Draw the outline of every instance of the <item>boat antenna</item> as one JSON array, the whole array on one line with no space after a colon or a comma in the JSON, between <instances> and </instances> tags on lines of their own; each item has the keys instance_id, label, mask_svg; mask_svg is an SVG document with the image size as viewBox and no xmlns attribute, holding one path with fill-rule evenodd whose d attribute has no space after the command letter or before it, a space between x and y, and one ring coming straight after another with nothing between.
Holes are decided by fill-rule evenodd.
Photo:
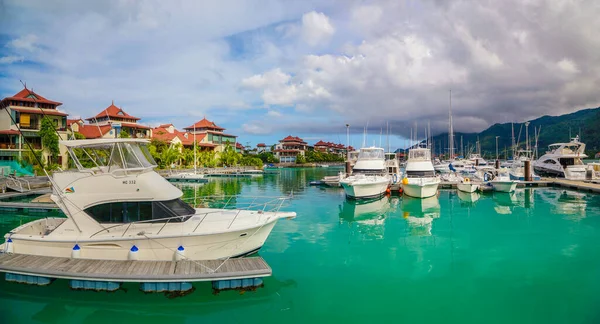
<instances>
[{"instance_id":1,"label":"boat antenna","mask_svg":"<svg viewBox=\"0 0 600 324\"><path fill-rule=\"evenodd\" d=\"M382 126L380 129L380 138L379 147L382 147Z\"/></svg>"}]
</instances>

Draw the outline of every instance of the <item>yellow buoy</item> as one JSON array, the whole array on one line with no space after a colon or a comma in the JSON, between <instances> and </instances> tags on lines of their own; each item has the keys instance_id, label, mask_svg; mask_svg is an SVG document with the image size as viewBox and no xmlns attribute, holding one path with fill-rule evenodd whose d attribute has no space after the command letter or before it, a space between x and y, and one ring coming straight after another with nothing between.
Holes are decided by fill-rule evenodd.
<instances>
[{"instance_id":1,"label":"yellow buoy","mask_svg":"<svg viewBox=\"0 0 600 324\"><path fill-rule=\"evenodd\" d=\"M402 183L403 184L405 185L408 184L409 181L408 178L403 178Z\"/></svg>"}]
</instances>

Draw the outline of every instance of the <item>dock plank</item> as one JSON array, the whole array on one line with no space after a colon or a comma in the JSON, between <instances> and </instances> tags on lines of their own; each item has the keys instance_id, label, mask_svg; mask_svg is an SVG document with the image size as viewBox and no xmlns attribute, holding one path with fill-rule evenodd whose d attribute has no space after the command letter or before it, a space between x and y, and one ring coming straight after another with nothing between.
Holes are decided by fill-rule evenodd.
<instances>
[{"instance_id":1,"label":"dock plank","mask_svg":"<svg viewBox=\"0 0 600 324\"><path fill-rule=\"evenodd\" d=\"M77 259L42 256L0 253L0 272L8 272L42 276L53 278L88 280L99 280L125 282L153 282L206 281L242 278L262 277L271 275L272 270L261 257L254 257L238 259L220 260L190 261L128 261ZM217 272L211 271L222 265Z\"/></svg>"}]
</instances>

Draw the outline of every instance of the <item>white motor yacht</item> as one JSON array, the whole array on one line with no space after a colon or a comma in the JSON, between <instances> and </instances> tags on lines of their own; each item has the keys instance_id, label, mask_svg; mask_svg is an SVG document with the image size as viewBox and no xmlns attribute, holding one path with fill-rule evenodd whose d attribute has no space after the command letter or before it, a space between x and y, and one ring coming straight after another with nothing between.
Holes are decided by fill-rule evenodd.
<instances>
[{"instance_id":1,"label":"white motor yacht","mask_svg":"<svg viewBox=\"0 0 600 324\"><path fill-rule=\"evenodd\" d=\"M197 159L196 136L196 131L194 126L193 138L194 144L193 148L194 158L194 172L188 172L172 173L167 176L166 175L166 179L170 181L181 182L193 182L204 183L209 181L202 173L198 173L197 168Z\"/></svg>"},{"instance_id":2,"label":"white motor yacht","mask_svg":"<svg viewBox=\"0 0 600 324\"><path fill-rule=\"evenodd\" d=\"M351 198L372 198L384 195L390 183L391 179L387 172L386 164L384 154L384 149L376 147L369 147L367 148L361 148L358 158L353 168L353 175L341 180L340 185L344 188L346 195Z\"/></svg>"},{"instance_id":3,"label":"white motor yacht","mask_svg":"<svg viewBox=\"0 0 600 324\"><path fill-rule=\"evenodd\" d=\"M5 235L6 242L0 247L3 251L21 254L111 260L139 260L162 261L177 259L204 260L243 256L258 251L262 246L279 219L296 217L295 212L278 212L283 200L275 200L276 205L271 211L267 208L255 211L244 209L193 208L181 199L183 193L153 170L156 165L146 146L147 141L140 139L97 139L60 141L67 148L73 163L77 169L55 172L50 179L53 186L52 199L66 215L66 218L44 218L21 225Z\"/></svg>"},{"instance_id":4,"label":"white motor yacht","mask_svg":"<svg viewBox=\"0 0 600 324\"><path fill-rule=\"evenodd\" d=\"M533 163L534 169L539 175L546 175L564 178L570 180L585 180L586 176L586 167L582 160L588 156L585 153L585 144L579 141L579 136L577 136L568 143L557 143L549 145L549 149L546 153Z\"/></svg>"},{"instance_id":5,"label":"white motor yacht","mask_svg":"<svg viewBox=\"0 0 600 324\"><path fill-rule=\"evenodd\" d=\"M404 194L411 197L420 198L425 198L434 196L437 192L438 186L440 182L440 178L436 176L434 168L431 159L431 151L427 148L418 147L409 150L408 158L405 173L406 177L402 180L402 186Z\"/></svg>"}]
</instances>

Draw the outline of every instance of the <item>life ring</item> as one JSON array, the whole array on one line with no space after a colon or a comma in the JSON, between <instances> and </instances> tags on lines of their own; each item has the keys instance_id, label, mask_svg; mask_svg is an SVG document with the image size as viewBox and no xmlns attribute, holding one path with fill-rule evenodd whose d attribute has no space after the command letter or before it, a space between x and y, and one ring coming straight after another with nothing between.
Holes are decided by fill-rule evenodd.
<instances>
[{"instance_id":1,"label":"life ring","mask_svg":"<svg viewBox=\"0 0 600 324\"><path fill-rule=\"evenodd\" d=\"M396 184L398 180L398 178L397 174L393 174L392 178L393 184Z\"/></svg>"},{"instance_id":2,"label":"life ring","mask_svg":"<svg viewBox=\"0 0 600 324\"><path fill-rule=\"evenodd\" d=\"M470 181L470 179L468 178L464 178L463 182L465 183L469 183Z\"/></svg>"}]
</instances>

